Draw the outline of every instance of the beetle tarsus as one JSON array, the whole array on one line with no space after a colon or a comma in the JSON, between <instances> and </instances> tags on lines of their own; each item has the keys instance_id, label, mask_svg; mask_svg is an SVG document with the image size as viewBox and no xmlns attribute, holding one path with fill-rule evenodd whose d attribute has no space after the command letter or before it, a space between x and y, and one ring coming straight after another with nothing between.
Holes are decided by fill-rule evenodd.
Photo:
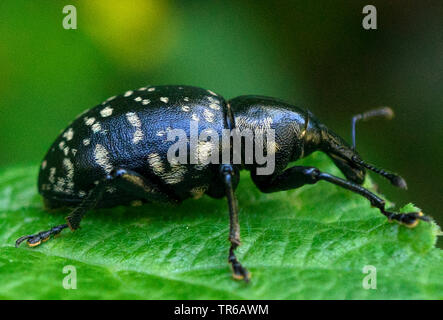
<instances>
[{"instance_id":1,"label":"beetle tarsus","mask_svg":"<svg viewBox=\"0 0 443 320\"><path fill-rule=\"evenodd\" d=\"M250 278L250 274L247 269L243 267L239 261L237 259L234 253L235 246L233 244L230 249L229 259L228 260L231 265L232 270L233 274L233 278L237 280L244 280L245 282L249 282Z\"/></svg>"},{"instance_id":2,"label":"beetle tarsus","mask_svg":"<svg viewBox=\"0 0 443 320\"><path fill-rule=\"evenodd\" d=\"M68 225L67 224L63 224L54 227L48 230L40 232L36 234L23 236L17 239L15 245L17 247L19 247L22 242L26 240L29 247L34 247L39 245L43 242L47 241L52 236L54 236L58 234L64 229L68 227Z\"/></svg>"},{"instance_id":3,"label":"beetle tarsus","mask_svg":"<svg viewBox=\"0 0 443 320\"><path fill-rule=\"evenodd\" d=\"M421 212L422 211L418 212L400 213L390 212L382 210L382 213L391 221L396 221L410 228L413 228L417 226L420 220L424 221L429 222L432 220Z\"/></svg>"}]
</instances>

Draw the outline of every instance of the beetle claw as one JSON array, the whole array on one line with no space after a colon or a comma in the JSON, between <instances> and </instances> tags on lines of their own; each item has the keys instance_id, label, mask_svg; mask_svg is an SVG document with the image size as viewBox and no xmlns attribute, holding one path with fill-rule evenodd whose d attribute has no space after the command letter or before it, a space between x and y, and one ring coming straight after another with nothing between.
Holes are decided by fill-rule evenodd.
<instances>
[{"instance_id":1,"label":"beetle claw","mask_svg":"<svg viewBox=\"0 0 443 320\"><path fill-rule=\"evenodd\" d=\"M18 248L22 242L26 240L31 238L33 236L31 235L26 235L28 236L23 236L17 239L15 245L16 248Z\"/></svg>"},{"instance_id":2,"label":"beetle claw","mask_svg":"<svg viewBox=\"0 0 443 320\"><path fill-rule=\"evenodd\" d=\"M237 260L231 262L232 275L234 279L239 280L243 280L248 283L251 277L251 276L247 269L242 266Z\"/></svg>"}]
</instances>

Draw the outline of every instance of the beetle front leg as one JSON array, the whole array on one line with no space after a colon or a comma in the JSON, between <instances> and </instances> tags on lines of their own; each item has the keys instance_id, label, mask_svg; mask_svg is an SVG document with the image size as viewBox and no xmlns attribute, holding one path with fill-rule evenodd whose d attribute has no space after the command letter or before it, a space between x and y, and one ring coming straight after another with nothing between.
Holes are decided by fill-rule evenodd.
<instances>
[{"instance_id":1,"label":"beetle front leg","mask_svg":"<svg viewBox=\"0 0 443 320\"><path fill-rule=\"evenodd\" d=\"M248 282L250 278L250 273L241 264L237 259L234 252L236 248L240 245L240 227L238 217L238 212L237 199L236 199L232 182L232 176L234 172L232 165L221 165L220 170L223 182L225 187L225 191L228 202L230 217L230 225L229 240L231 244L229 252L228 260L231 265L234 279L243 280Z\"/></svg>"},{"instance_id":2,"label":"beetle front leg","mask_svg":"<svg viewBox=\"0 0 443 320\"><path fill-rule=\"evenodd\" d=\"M313 167L298 166L294 166L275 176L259 176L252 173L252 179L262 192L273 192L294 189L302 186L306 184L314 184L321 180L329 182L358 194L364 197L370 201L371 205L379 209L382 214L386 216L390 220L395 220L411 228L416 226L419 220L430 221L429 217L425 216L420 212L400 213L387 211L385 208L385 201L373 193L359 185L353 182L345 180L330 174L322 172L318 169Z\"/></svg>"},{"instance_id":3,"label":"beetle front leg","mask_svg":"<svg viewBox=\"0 0 443 320\"><path fill-rule=\"evenodd\" d=\"M363 196L370 201L371 205L379 209L381 213L387 217L390 221L394 220L410 228L417 226L420 220L428 222L432 220L421 212L416 212L402 213L387 211L385 208L385 201L368 190L354 183L337 177L326 173L319 172L318 179L330 182L337 185L354 192Z\"/></svg>"}]
</instances>

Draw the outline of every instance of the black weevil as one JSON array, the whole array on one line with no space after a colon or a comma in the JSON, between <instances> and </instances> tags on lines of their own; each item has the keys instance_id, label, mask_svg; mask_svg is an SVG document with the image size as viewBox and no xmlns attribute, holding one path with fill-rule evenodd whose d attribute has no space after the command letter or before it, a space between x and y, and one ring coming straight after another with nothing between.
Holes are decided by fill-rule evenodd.
<instances>
[{"instance_id":1,"label":"black weevil","mask_svg":"<svg viewBox=\"0 0 443 320\"><path fill-rule=\"evenodd\" d=\"M35 246L68 227L76 231L85 213L91 209L130 204L135 201L142 202L179 203L188 198L206 194L215 198L227 197L230 215L230 225L229 240L231 244L228 258L235 278L249 281L249 273L237 260L234 251L240 244L240 234L237 203L234 193L239 181L239 170L244 169L250 170L253 181L260 190L266 193L292 189L323 180L352 191L366 198L390 220L395 220L410 227L417 225L418 219L429 221L421 212L397 213L386 210L384 200L361 186L365 177L365 168L373 171L388 179L397 187L406 188L406 183L400 176L377 168L363 161L355 149L355 121L376 116L391 117L393 112L387 107L353 117L353 147L324 125L310 112L273 98L258 96L242 96L226 101L212 91L190 86L148 86L110 98L101 104L83 113L62 132L47 152L40 169L38 187L47 209L74 208L66 218L67 223L33 235L23 236L16 241L16 247L25 240L31 246ZM173 163L167 162L167 152L171 144L166 139L167 132L173 129L182 129L189 135L189 121L196 121L220 134L225 129L242 129L272 128L275 132L275 168L272 174L260 175L255 172L257 164L234 163L210 164L205 165ZM306 156L317 150L325 152L345 175L344 179L325 173L314 167L294 166L287 168L289 163Z\"/></svg>"}]
</instances>

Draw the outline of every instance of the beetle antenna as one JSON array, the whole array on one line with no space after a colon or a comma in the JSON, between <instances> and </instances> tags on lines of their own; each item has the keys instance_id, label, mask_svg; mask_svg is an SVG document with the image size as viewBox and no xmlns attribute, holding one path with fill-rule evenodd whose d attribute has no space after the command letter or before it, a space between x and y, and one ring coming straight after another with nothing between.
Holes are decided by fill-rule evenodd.
<instances>
[{"instance_id":1,"label":"beetle antenna","mask_svg":"<svg viewBox=\"0 0 443 320\"><path fill-rule=\"evenodd\" d=\"M371 164L369 164L358 158L354 156L352 159L355 163L359 164L364 167L368 169L381 175L387 179L395 186L403 189L407 189L407 184L405 180L400 176L391 172L386 171L382 169L378 168Z\"/></svg>"},{"instance_id":2,"label":"beetle antenna","mask_svg":"<svg viewBox=\"0 0 443 320\"><path fill-rule=\"evenodd\" d=\"M352 146L355 151L356 143L356 132L355 128L358 121L365 121L375 117L380 117L389 120L393 118L394 114L393 110L389 107L383 107L381 108L372 110L353 116L352 121Z\"/></svg>"}]
</instances>

